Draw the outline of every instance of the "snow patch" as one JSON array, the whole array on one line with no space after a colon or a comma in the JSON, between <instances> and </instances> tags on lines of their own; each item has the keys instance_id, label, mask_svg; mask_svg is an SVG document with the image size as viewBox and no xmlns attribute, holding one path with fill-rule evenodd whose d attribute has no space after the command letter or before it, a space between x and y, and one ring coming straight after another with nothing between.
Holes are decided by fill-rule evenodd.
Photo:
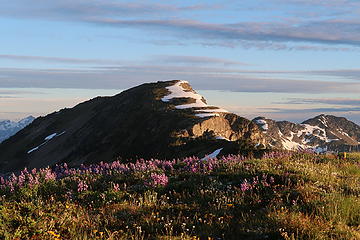
<instances>
[{"instance_id":1,"label":"snow patch","mask_svg":"<svg viewBox=\"0 0 360 240\"><path fill-rule=\"evenodd\" d=\"M230 140L224 137L220 136L216 136L215 139L222 140L230 141Z\"/></svg>"},{"instance_id":2,"label":"snow patch","mask_svg":"<svg viewBox=\"0 0 360 240\"><path fill-rule=\"evenodd\" d=\"M28 151L27 154L31 154L30 153L39 149L39 146L36 147Z\"/></svg>"},{"instance_id":3,"label":"snow patch","mask_svg":"<svg viewBox=\"0 0 360 240\"><path fill-rule=\"evenodd\" d=\"M189 83L186 81L180 81L175 84L165 88L170 91L170 94L169 94L161 99L164 102L168 102L172 99L177 98L191 98L196 100L195 103L180 105L176 106L177 109L183 109L197 107L208 107L208 105L202 101L202 96L192 91L189 91L183 88L181 85L185 83Z\"/></svg>"},{"instance_id":4,"label":"snow patch","mask_svg":"<svg viewBox=\"0 0 360 240\"><path fill-rule=\"evenodd\" d=\"M267 124L266 120L262 119L258 119L254 121L259 125L260 125L261 128L265 131L267 131L269 129L268 122Z\"/></svg>"},{"instance_id":5,"label":"snow patch","mask_svg":"<svg viewBox=\"0 0 360 240\"><path fill-rule=\"evenodd\" d=\"M220 152L221 152L223 148L222 148L215 150L215 151L201 159L202 160L207 160L212 159L217 157Z\"/></svg>"},{"instance_id":6,"label":"snow patch","mask_svg":"<svg viewBox=\"0 0 360 240\"><path fill-rule=\"evenodd\" d=\"M198 109L194 111L199 112L208 112L206 113L213 112L224 113L228 113L228 111L224 109L218 108L211 108L207 109Z\"/></svg>"},{"instance_id":7,"label":"snow patch","mask_svg":"<svg viewBox=\"0 0 360 240\"><path fill-rule=\"evenodd\" d=\"M57 133L54 133L50 135L44 138L46 139L43 140L48 141L57 136Z\"/></svg>"},{"instance_id":8,"label":"snow patch","mask_svg":"<svg viewBox=\"0 0 360 240\"><path fill-rule=\"evenodd\" d=\"M327 121L326 117L322 115L319 119L319 120L325 127L329 127Z\"/></svg>"},{"instance_id":9,"label":"snow patch","mask_svg":"<svg viewBox=\"0 0 360 240\"><path fill-rule=\"evenodd\" d=\"M199 112L201 113L195 114L195 116L202 118L207 117L218 116L220 115L215 113L227 113L228 111L224 109L218 108L209 108L210 106L203 102L203 97L195 92L187 90L182 87L182 84L187 83L189 82L185 81L178 81L178 82L171 86L165 88L171 93L161 99L164 102L168 102L172 99L177 98L190 98L195 100L195 102L193 103L180 105L176 105L175 108L178 109L200 108L206 108L208 109L198 109L194 111Z\"/></svg>"},{"instance_id":10,"label":"snow patch","mask_svg":"<svg viewBox=\"0 0 360 240\"><path fill-rule=\"evenodd\" d=\"M337 140L335 139L331 139L327 137L327 135L326 130L317 126L314 126L306 124L302 124L302 126L305 128L302 130L298 131L297 136L300 137L305 133L306 136L314 136L327 143ZM311 141L310 140L305 138L303 139L303 143L307 143ZM318 131L319 133L316 132Z\"/></svg>"},{"instance_id":11,"label":"snow patch","mask_svg":"<svg viewBox=\"0 0 360 240\"><path fill-rule=\"evenodd\" d=\"M39 145L38 146L33 148L28 151L27 150L27 154L29 154L37 150L42 146L46 144L51 140L56 137L58 137L66 133L66 131L64 131L59 134L55 133L51 134L44 138L44 142Z\"/></svg>"},{"instance_id":12,"label":"snow patch","mask_svg":"<svg viewBox=\"0 0 360 240\"><path fill-rule=\"evenodd\" d=\"M217 116L221 116L219 114L213 113L198 113L200 114L195 114L195 116L202 118L210 117Z\"/></svg>"}]
</instances>

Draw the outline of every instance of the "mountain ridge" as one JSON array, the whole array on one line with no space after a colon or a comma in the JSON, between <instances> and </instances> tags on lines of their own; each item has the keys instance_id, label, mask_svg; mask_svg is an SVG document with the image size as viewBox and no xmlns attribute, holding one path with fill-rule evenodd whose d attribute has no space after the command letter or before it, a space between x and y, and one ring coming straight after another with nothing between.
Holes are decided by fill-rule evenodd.
<instances>
[{"instance_id":1,"label":"mountain ridge","mask_svg":"<svg viewBox=\"0 0 360 240\"><path fill-rule=\"evenodd\" d=\"M70 109L64 109L36 119L31 124L0 144L0 172L16 171L25 167L32 168L46 167L65 162L73 166L104 161L112 161L118 159L125 161L138 158L150 159L155 158L163 159L195 156L206 160L206 155L215 156L222 156L228 154L243 154L249 151L262 151L268 149L303 150L310 150L318 152L333 151L347 151L359 148L360 134L360 127L344 118L325 115L321 115L298 124L286 121L277 121L260 117L250 120L237 115L219 107L208 105L205 99L193 90L188 82L180 80L172 80L144 84L131 88L111 97L97 97L79 104Z\"/></svg>"},{"instance_id":2,"label":"mountain ridge","mask_svg":"<svg viewBox=\"0 0 360 240\"><path fill-rule=\"evenodd\" d=\"M195 92L187 82L178 80L164 82L148 83L126 90L112 97L98 97L79 104L71 109L66 109L38 118L30 125L0 145L0 171L7 172L25 167L32 168L37 168L64 162L75 165L103 161L110 161L120 157L124 160L140 157L145 158L180 158L190 156L202 157L222 148L222 153L231 152L241 143L254 145L265 142L257 125L249 120L214 106L209 106L203 98Z\"/></svg>"},{"instance_id":3,"label":"mountain ridge","mask_svg":"<svg viewBox=\"0 0 360 240\"><path fill-rule=\"evenodd\" d=\"M267 119L263 117L258 117L253 120L262 130L270 147L280 148L288 150L304 150L308 149L320 153L320 152L337 151L345 151L360 150L360 126L350 121L343 117L338 117L331 115L322 114L306 120L299 124L287 121L276 121L271 119Z\"/></svg>"}]
</instances>

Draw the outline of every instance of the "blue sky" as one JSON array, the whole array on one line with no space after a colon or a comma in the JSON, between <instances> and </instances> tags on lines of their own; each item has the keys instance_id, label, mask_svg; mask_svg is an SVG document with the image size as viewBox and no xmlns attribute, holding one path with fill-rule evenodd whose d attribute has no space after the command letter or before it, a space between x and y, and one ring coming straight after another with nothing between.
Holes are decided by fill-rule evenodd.
<instances>
[{"instance_id":1,"label":"blue sky","mask_svg":"<svg viewBox=\"0 0 360 240\"><path fill-rule=\"evenodd\" d=\"M207 98L209 103L223 107L249 118L260 115L281 120L285 119L299 122L322 113L347 117L360 124L360 47L360 2L352 0L279 0L209 1L130 1L108 0L12 0L1 4L0 17L0 118L17 119L30 114L38 116L66 107L70 107L84 100L100 95L112 95L124 89L146 82L175 79L187 80L196 89Z\"/></svg>"}]
</instances>

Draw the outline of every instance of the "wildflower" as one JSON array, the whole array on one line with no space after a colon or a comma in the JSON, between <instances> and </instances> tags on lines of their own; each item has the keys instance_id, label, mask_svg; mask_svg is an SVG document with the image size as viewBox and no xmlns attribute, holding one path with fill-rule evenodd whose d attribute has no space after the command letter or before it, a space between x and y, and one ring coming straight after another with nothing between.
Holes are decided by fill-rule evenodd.
<instances>
[{"instance_id":1,"label":"wildflower","mask_svg":"<svg viewBox=\"0 0 360 240\"><path fill-rule=\"evenodd\" d=\"M273 177L271 175L269 182L270 180L270 182L272 185L275 181Z\"/></svg>"},{"instance_id":2,"label":"wildflower","mask_svg":"<svg viewBox=\"0 0 360 240\"><path fill-rule=\"evenodd\" d=\"M252 187L251 183L248 182L246 178L244 181L240 186L242 192L244 192L248 190L251 190L252 188Z\"/></svg>"},{"instance_id":3,"label":"wildflower","mask_svg":"<svg viewBox=\"0 0 360 240\"><path fill-rule=\"evenodd\" d=\"M117 192L121 189L120 188L119 184L117 184L113 183L113 189L116 193Z\"/></svg>"},{"instance_id":4,"label":"wildflower","mask_svg":"<svg viewBox=\"0 0 360 240\"><path fill-rule=\"evenodd\" d=\"M88 184L87 186L86 182L82 181L79 181L78 186L78 190L76 191L81 192L89 190L88 189Z\"/></svg>"},{"instance_id":5,"label":"wildflower","mask_svg":"<svg viewBox=\"0 0 360 240\"><path fill-rule=\"evenodd\" d=\"M160 174L152 173L150 177L150 181L149 179L145 184L152 187L160 186L164 186L168 184L168 177L164 174Z\"/></svg>"}]
</instances>

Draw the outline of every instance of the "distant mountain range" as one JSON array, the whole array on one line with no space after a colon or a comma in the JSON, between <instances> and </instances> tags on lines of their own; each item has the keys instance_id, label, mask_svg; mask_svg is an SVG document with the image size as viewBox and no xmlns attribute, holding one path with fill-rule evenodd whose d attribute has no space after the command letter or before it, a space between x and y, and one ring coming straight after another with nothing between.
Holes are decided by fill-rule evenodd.
<instances>
[{"instance_id":1,"label":"distant mountain range","mask_svg":"<svg viewBox=\"0 0 360 240\"><path fill-rule=\"evenodd\" d=\"M299 150L310 149L318 153L328 151L360 151L360 127L356 124L342 117L337 117L323 114L307 120L300 124L298 124L286 121L276 121L260 117L256 118L253 120L261 129L266 139L267 145L270 148L278 148L290 150Z\"/></svg>"},{"instance_id":2,"label":"distant mountain range","mask_svg":"<svg viewBox=\"0 0 360 240\"><path fill-rule=\"evenodd\" d=\"M360 127L344 118L322 115L306 121L302 125L284 121L278 122L260 117L253 120L249 120L215 106L210 106L202 96L196 93L186 81L174 80L169 81L145 84L132 88L112 97L98 97L80 104L71 109L64 109L46 116L38 118L18 133L0 144L0 172L15 171L24 167L37 168L64 162L74 165L119 159L123 161L130 161L135 158L180 158L190 156L195 156L206 159L206 155L213 157L228 154L235 154L253 149L310 149L320 152L330 150L353 150L359 147L360 135Z\"/></svg>"},{"instance_id":3,"label":"distant mountain range","mask_svg":"<svg viewBox=\"0 0 360 240\"><path fill-rule=\"evenodd\" d=\"M9 138L25 127L32 123L35 118L33 116L29 116L17 122L16 121L6 120L0 120L0 143L5 140Z\"/></svg>"}]
</instances>

